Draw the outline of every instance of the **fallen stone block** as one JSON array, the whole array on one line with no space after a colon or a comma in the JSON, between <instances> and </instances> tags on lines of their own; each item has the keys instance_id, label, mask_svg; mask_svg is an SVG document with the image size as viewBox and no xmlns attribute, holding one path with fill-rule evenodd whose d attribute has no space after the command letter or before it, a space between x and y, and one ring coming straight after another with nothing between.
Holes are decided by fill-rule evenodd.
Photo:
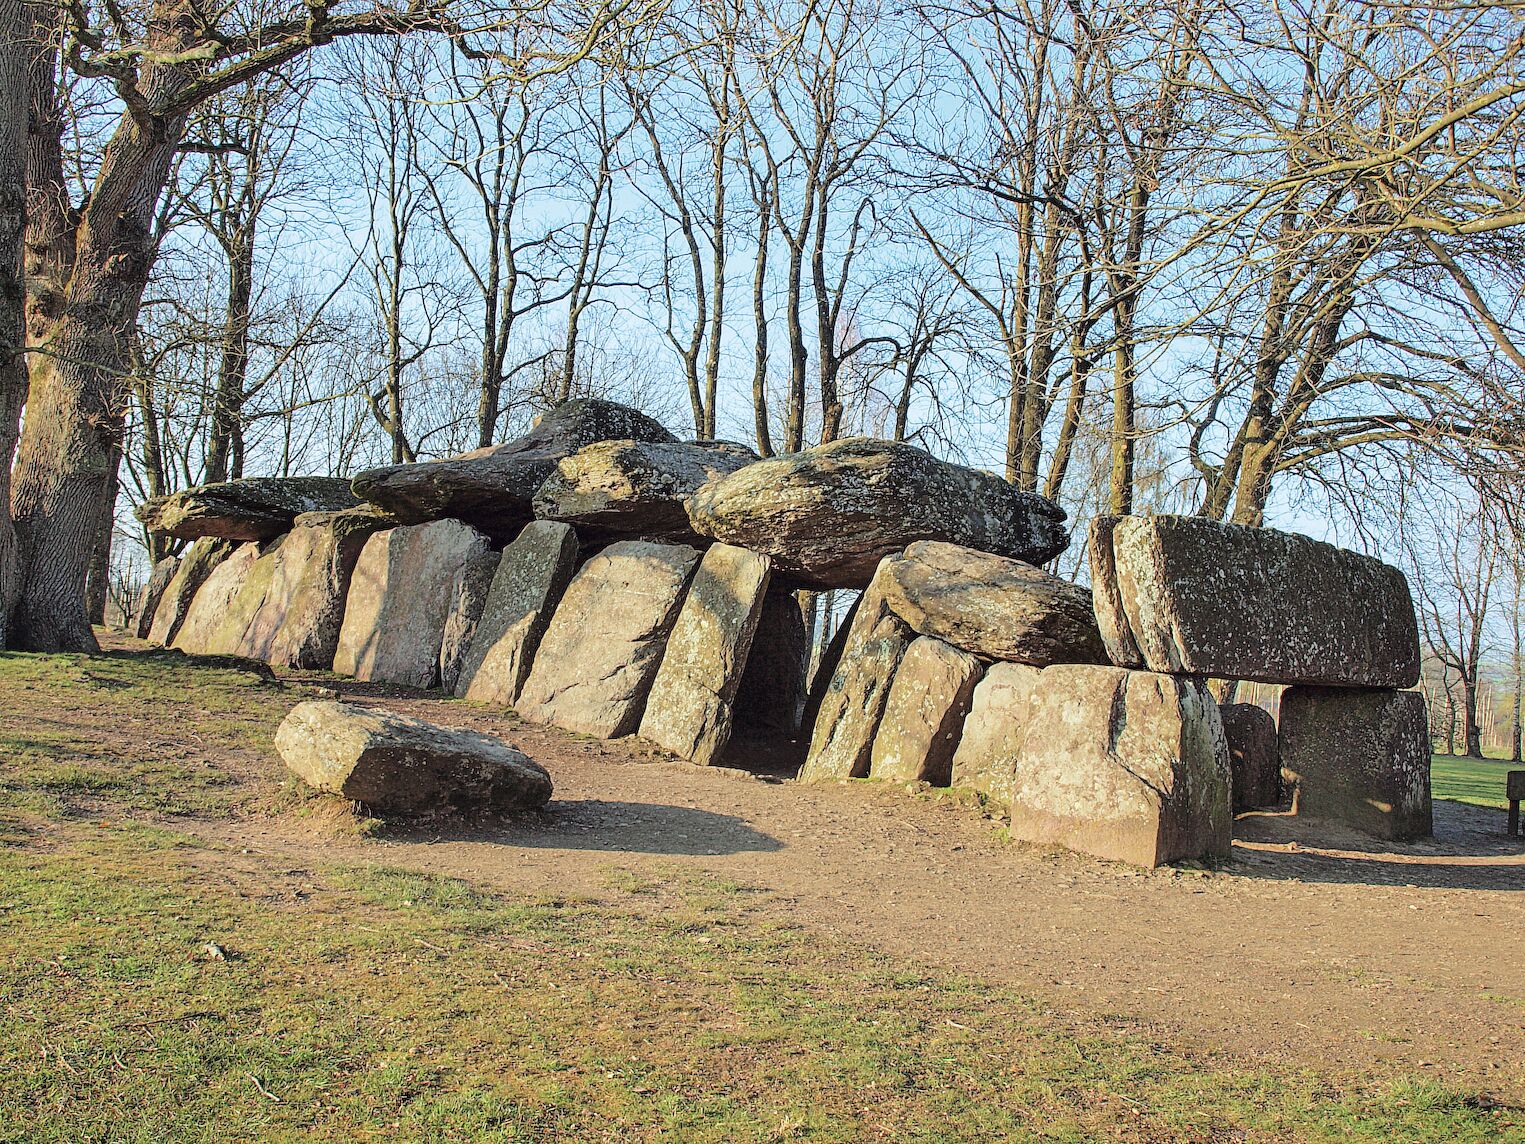
<instances>
[{"instance_id":1,"label":"fallen stone block","mask_svg":"<svg viewBox=\"0 0 1525 1144\"><path fill-rule=\"evenodd\" d=\"M456 520L442 520L423 525L398 527L375 533L367 541L352 574L332 670L364 680L429 689L437 684L445 626L454 602L453 590L461 570L489 549L487 537Z\"/></svg>"},{"instance_id":2,"label":"fallen stone block","mask_svg":"<svg viewBox=\"0 0 1525 1144\"><path fill-rule=\"evenodd\" d=\"M616 542L589 560L574 576L555 611L516 704L516 710L527 719L602 738L612 738L635 733L687 584L701 555L694 548L637 541Z\"/></svg>"},{"instance_id":3,"label":"fallen stone block","mask_svg":"<svg viewBox=\"0 0 1525 1144\"><path fill-rule=\"evenodd\" d=\"M1220 703L1220 716L1229 750L1232 781L1233 807L1235 812L1276 805L1281 802L1281 770L1277 723L1270 713L1258 705L1247 703Z\"/></svg>"},{"instance_id":4,"label":"fallen stone block","mask_svg":"<svg viewBox=\"0 0 1525 1144\"><path fill-rule=\"evenodd\" d=\"M214 537L244 541L266 541L288 532L297 516L314 511L339 511L359 504L346 478L315 477L257 477L201 486L150 499L137 507L135 515L150 531L187 539Z\"/></svg>"},{"instance_id":5,"label":"fallen stone block","mask_svg":"<svg viewBox=\"0 0 1525 1144\"><path fill-rule=\"evenodd\" d=\"M950 785L952 764L975 688L984 670L977 657L931 637L923 636L911 642L894 676L885 710L873 741L869 774L871 778L901 782L925 782L935 786Z\"/></svg>"},{"instance_id":6,"label":"fallen stone block","mask_svg":"<svg viewBox=\"0 0 1525 1144\"><path fill-rule=\"evenodd\" d=\"M1333 820L1379 838L1402 841L1426 837L1432 834L1431 748L1426 703L1423 694L1409 691L1292 687L1283 694L1280 712L1280 757L1284 783L1291 789L1294 814Z\"/></svg>"},{"instance_id":7,"label":"fallen stone block","mask_svg":"<svg viewBox=\"0 0 1525 1144\"><path fill-rule=\"evenodd\" d=\"M762 610L772 567L768 557L729 545L714 544L704 553L669 637L645 707L639 730L641 737L699 765L712 765L719 759L732 734L734 700Z\"/></svg>"},{"instance_id":8,"label":"fallen stone block","mask_svg":"<svg viewBox=\"0 0 1525 1144\"><path fill-rule=\"evenodd\" d=\"M355 801L375 813L420 817L542 807L552 796L552 781L546 770L527 756L496 739L474 732L444 728L410 717L324 699L298 704L280 725L274 743L286 766L312 787Z\"/></svg>"},{"instance_id":9,"label":"fallen stone block","mask_svg":"<svg viewBox=\"0 0 1525 1144\"><path fill-rule=\"evenodd\" d=\"M919 541L908 546L902 555L887 557L891 571L883 586L887 603L913 630L984 658L1044 666L1056 663L1108 663L1107 652L1098 629L1089 591L1021 561L939 541Z\"/></svg>"},{"instance_id":10,"label":"fallen stone block","mask_svg":"<svg viewBox=\"0 0 1525 1144\"><path fill-rule=\"evenodd\" d=\"M1091 569L1099 627L1115 664L1163 672L1277 683L1402 688L1417 682L1420 656L1416 618L1404 573L1375 559L1294 534L1215 522L1193 516L1103 518L1093 523L1090 538Z\"/></svg>"},{"instance_id":11,"label":"fallen stone block","mask_svg":"<svg viewBox=\"0 0 1525 1144\"><path fill-rule=\"evenodd\" d=\"M917 540L942 540L1039 564L1062 552L1068 543L1064 510L1045 498L1019 490L992 474L945 462L910 444L848 437L810 450L757 462L706 484L686 500L689 519L698 534L763 553L774 559L775 575L803 587L864 587L873 576L879 560Z\"/></svg>"},{"instance_id":12,"label":"fallen stone block","mask_svg":"<svg viewBox=\"0 0 1525 1144\"><path fill-rule=\"evenodd\" d=\"M538 521L526 525L517 538L504 549L456 684L456 694L475 701L510 706L517 700L550 619L575 570L579 544L572 526L557 522Z\"/></svg>"}]
</instances>

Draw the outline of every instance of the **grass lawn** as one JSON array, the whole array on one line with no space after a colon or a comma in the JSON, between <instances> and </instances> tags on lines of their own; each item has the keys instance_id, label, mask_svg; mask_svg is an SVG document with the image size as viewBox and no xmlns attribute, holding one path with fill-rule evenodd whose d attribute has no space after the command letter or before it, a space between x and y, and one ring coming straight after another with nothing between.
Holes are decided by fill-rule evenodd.
<instances>
[{"instance_id":1,"label":"grass lawn","mask_svg":"<svg viewBox=\"0 0 1525 1144\"><path fill-rule=\"evenodd\" d=\"M950 975L777 922L747 887L681 871L650 881L611 871L608 894L589 899L512 897L407 869L284 860L197 839L193 822L213 818L268 822L318 805L282 787L268 737L296 693L175 660L0 656L0 1141L456 1140L467 1141L1478 1141L1522 1139L1520 1113L1415 1077L1303 1070L1272 1060L1247 1063L1142 1036L1119 1021L1076 1019L1008 988Z\"/></svg>"},{"instance_id":2,"label":"grass lawn","mask_svg":"<svg viewBox=\"0 0 1525 1144\"><path fill-rule=\"evenodd\" d=\"M1503 809L1507 807L1505 777L1508 770L1525 769L1525 764L1493 759L1481 759L1437 754L1432 757L1431 781L1433 797Z\"/></svg>"}]
</instances>

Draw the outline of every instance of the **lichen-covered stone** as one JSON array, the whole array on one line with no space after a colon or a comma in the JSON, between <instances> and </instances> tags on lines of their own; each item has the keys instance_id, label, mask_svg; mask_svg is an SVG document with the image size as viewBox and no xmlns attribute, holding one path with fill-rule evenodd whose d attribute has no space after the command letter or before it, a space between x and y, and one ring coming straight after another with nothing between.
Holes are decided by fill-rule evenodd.
<instances>
[{"instance_id":1,"label":"lichen-covered stone","mask_svg":"<svg viewBox=\"0 0 1525 1144\"><path fill-rule=\"evenodd\" d=\"M445 625L454 601L453 590L460 571L489 548L487 537L459 521L443 520L424 525L399 527L379 532L368 538L351 577L333 668L335 672L364 680L427 688L436 686Z\"/></svg>"},{"instance_id":2,"label":"lichen-covered stone","mask_svg":"<svg viewBox=\"0 0 1525 1144\"><path fill-rule=\"evenodd\" d=\"M690 576L701 555L694 548L621 540L594 556L576 573L556 609L515 707L524 718L605 739L635 733Z\"/></svg>"},{"instance_id":3,"label":"lichen-covered stone","mask_svg":"<svg viewBox=\"0 0 1525 1144\"><path fill-rule=\"evenodd\" d=\"M910 544L902 555L888 557L890 574L883 587L887 604L914 630L985 658L1043 666L1056 663L1107 663L1107 652L1097 627L1089 591L1024 562L942 542L922 541Z\"/></svg>"},{"instance_id":4,"label":"lichen-covered stone","mask_svg":"<svg viewBox=\"0 0 1525 1144\"><path fill-rule=\"evenodd\" d=\"M1384 840L1411 840L1432 834L1431 748L1426 703L1423 694L1411 691L1292 687L1283 694L1280 709L1280 755L1283 779L1292 792L1292 809L1295 814L1334 820Z\"/></svg>"},{"instance_id":5,"label":"lichen-covered stone","mask_svg":"<svg viewBox=\"0 0 1525 1144\"><path fill-rule=\"evenodd\" d=\"M733 704L733 734L740 739L792 739L799 734L806 695L809 647L803 613L796 595L787 589L770 588L765 599Z\"/></svg>"},{"instance_id":6,"label":"lichen-covered stone","mask_svg":"<svg viewBox=\"0 0 1525 1144\"><path fill-rule=\"evenodd\" d=\"M449 517L463 520L498 538L511 539L533 515L532 503L536 490L551 474L559 460L594 442L612 440L674 442L676 438L657 422L635 410L613 402L590 398L572 400L546 413L529 433L514 441L438 461L383 467L362 472L352 482L356 495L393 513L399 520L411 524Z\"/></svg>"},{"instance_id":7,"label":"lichen-covered stone","mask_svg":"<svg viewBox=\"0 0 1525 1144\"><path fill-rule=\"evenodd\" d=\"M181 538L218 537L231 540L258 541L273 539L289 530L297 516L314 511L336 511L354 507L358 501L345 478L315 477L257 477L201 486L150 499L137 507L136 516L152 531Z\"/></svg>"},{"instance_id":8,"label":"lichen-covered stone","mask_svg":"<svg viewBox=\"0 0 1525 1144\"><path fill-rule=\"evenodd\" d=\"M734 701L761 613L771 572L771 563L767 557L725 544L712 545L701 560L675 622L647 701L639 730L640 736L698 765L715 764L731 738Z\"/></svg>"},{"instance_id":9,"label":"lichen-covered stone","mask_svg":"<svg viewBox=\"0 0 1525 1144\"><path fill-rule=\"evenodd\" d=\"M764 553L774 559L775 574L806 587L863 587L870 580L880 559L918 540L942 540L1039 564L1062 552L1068 542L1063 510L1047 499L1018 489L991 474L942 461L914 445L863 438L848 438L802 452L761 461L706 484L686 501L690 522L699 534Z\"/></svg>"},{"instance_id":10,"label":"lichen-covered stone","mask_svg":"<svg viewBox=\"0 0 1525 1144\"><path fill-rule=\"evenodd\" d=\"M537 517L574 523L585 538L594 542L637 537L671 543L702 543L689 524L683 500L711 479L728 474L758 459L755 454L728 443L702 444L624 440L595 442L562 459L536 492L533 505Z\"/></svg>"},{"instance_id":11,"label":"lichen-covered stone","mask_svg":"<svg viewBox=\"0 0 1525 1144\"><path fill-rule=\"evenodd\" d=\"M545 631L577 564L578 542L573 527L559 522L538 521L527 524L518 537L504 549L456 685L456 694L480 702L512 706L517 699Z\"/></svg>"},{"instance_id":12,"label":"lichen-covered stone","mask_svg":"<svg viewBox=\"0 0 1525 1144\"><path fill-rule=\"evenodd\" d=\"M912 641L898 667L872 747L870 777L887 781L924 782L937 786L949 786L953 759L974 691L984 669L978 658L934 638L923 636Z\"/></svg>"},{"instance_id":13,"label":"lichen-covered stone","mask_svg":"<svg viewBox=\"0 0 1525 1144\"><path fill-rule=\"evenodd\" d=\"M1091 525L1090 552L1097 616L1113 662L1155 671L1280 683L1375 687L1408 687L1419 678L1419 646L1416 618L1404 573L1377 560L1298 535L1179 516L1104 518Z\"/></svg>"},{"instance_id":14,"label":"lichen-covered stone","mask_svg":"<svg viewBox=\"0 0 1525 1144\"><path fill-rule=\"evenodd\" d=\"M131 631L137 638L144 639L150 635L156 611L180 566L180 559L175 556L166 556L154 564L136 599L132 618Z\"/></svg>"},{"instance_id":15,"label":"lichen-covered stone","mask_svg":"<svg viewBox=\"0 0 1525 1144\"><path fill-rule=\"evenodd\" d=\"M202 538L194 542L183 554L179 566L156 607L148 636L149 642L169 647L180 630L197 592L214 569L225 560L237 546L235 542L218 538Z\"/></svg>"},{"instance_id":16,"label":"lichen-covered stone","mask_svg":"<svg viewBox=\"0 0 1525 1144\"><path fill-rule=\"evenodd\" d=\"M884 603L882 583L889 571L882 565L858 603L843 643L840 657L823 691L813 724L809 752L799 775L800 781L828 781L867 776L872 748L896 670L914 634Z\"/></svg>"},{"instance_id":17,"label":"lichen-covered stone","mask_svg":"<svg viewBox=\"0 0 1525 1144\"><path fill-rule=\"evenodd\" d=\"M1276 805L1281 801L1280 761L1277 724L1271 713L1258 705L1247 703L1222 703L1220 707L1220 716L1229 750L1232 780L1233 808L1235 812Z\"/></svg>"},{"instance_id":18,"label":"lichen-covered stone","mask_svg":"<svg viewBox=\"0 0 1525 1144\"><path fill-rule=\"evenodd\" d=\"M333 701L315 701L299 704L281 723L274 743L285 764L300 778L320 790L340 795L378 813L419 817L541 807L552 797L552 780L544 768L519 751L484 734L441 727L406 716Z\"/></svg>"},{"instance_id":19,"label":"lichen-covered stone","mask_svg":"<svg viewBox=\"0 0 1525 1144\"><path fill-rule=\"evenodd\" d=\"M197 590L170 646L190 654L226 654L217 644L217 637L232 603L241 591L260 554L260 545L250 542L237 546L229 556L213 567Z\"/></svg>"},{"instance_id":20,"label":"lichen-covered stone","mask_svg":"<svg viewBox=\"0 0 1525 1144\"><path fill-rule=\"evenodd\" d=\"M1027 721L1034 709L1032 694L1039 683L1042 669L1029 665L998 661L988 669L973 691L970 710L965 718L951 767L951 786L979 793L988 804L1004 811L1009 810L1018 748L1025 738Z\"/></svg>"},{"instance_id":21,"label":"lichen-covered stone","mask_svg":"<svg viewBox=\"0 0 1525 1144\"><path fill-rule=\"evenodd\" d=\"M452 694L456 691L466 655L474 639L502 554L488 549L475 554L459 570L450 591L451 602L442 637L439 665L439 687Z\"/></svg>"}]
</instances>

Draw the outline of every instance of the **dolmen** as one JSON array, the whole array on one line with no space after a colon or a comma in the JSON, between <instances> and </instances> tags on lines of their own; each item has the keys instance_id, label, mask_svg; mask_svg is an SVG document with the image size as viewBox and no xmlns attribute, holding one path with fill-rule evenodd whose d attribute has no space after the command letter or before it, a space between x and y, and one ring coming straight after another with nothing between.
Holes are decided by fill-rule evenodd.
<instances>
[{"instance_id":1,"label":"dolmen","mask_svg":"<svg viewBox=\"0 0 1525 1144\"><path fill-rule=\"evenodd\" d=\"M909 444L856 437L766 460L726 441L681 441L638 410L586 398L549 411L524 438L459 457L361 472L347 493L303 480L287 489L275 478L188 491L144 508L145 522L192 543L153 571L138 624L150 640L194 652L233 654L399 687L434 688L587 736L635 736L696 765L727 763L737 743L799 741L801 782L877 781L961 788L1008 822L1013 837L1145 866L1228 854L1233 814L1291 799L1295 809L1394 839L1429 832L1427 728L1411 687L1418 675L1417 627L1403 574L1376 561L1295 535L1177 516L1101 518L1089 530L1090 590L1043 570L1070 542L1062 508L989 474L947 462ZM858 596L821 654L813 679L803 593L826 588ZM1228 679L1287 684L1279 722L1257 706L1218 703L1211 686ZM294 724L313 743L345 720L311 710ZM318 777L330 790L359 791L362 779ZM367 729L377 743L402 730Z\"/></svg>"}]
</instances>

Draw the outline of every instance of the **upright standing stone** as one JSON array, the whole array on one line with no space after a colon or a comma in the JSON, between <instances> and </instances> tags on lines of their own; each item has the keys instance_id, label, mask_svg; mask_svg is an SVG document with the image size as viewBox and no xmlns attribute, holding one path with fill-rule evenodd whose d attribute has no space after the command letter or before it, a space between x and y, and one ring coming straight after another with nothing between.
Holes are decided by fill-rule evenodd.
<instances>
[{"instance_id":1,"label":"upright standing stone","mask_svg":"<svg viewBox=\"0 0 1525 1144\"><path fill-rule=\"evenodd\" d=\"M442 520L423 525L399 527L376 533L367 542L352 575L333 671L362 679L428 689L437 683L444 628L454 601L452 592L461 569L488 549L487 537L456 520Z\"/></svg>"},{"instance_id":2,"label":"upright standing stone","mask_svg":"<svg viewBox=\"0 0 1525 1144\"><path fill-rule=\"evenodd\" d=\"M883 716L872 745L870 778L903 782L923 781L939 787L950 785L952 762L983 666L975 656L926 635L911 642L895 674Z\"/></svg>"},{"instance_id":3,"label":"upright standing stone","mask_svg":"<svg viewBox=\"0 0 1525 1144\"><path fill-rule=\"evenodd\" d=\"M636 731L663 651L699 553L693 548L624 540L608 547L588 561L574 576L554 614L515 707L527 719L602 738L615 738Z\"/></svg>"},{"instance_id":4,"label":"upright standing stone","mask_svg":"<svg viewBox=\"0 0 1525 1144\"><path fill-rule=\"evenodd\" d=\"M1382 839L1409 840L1432 834L1430 739L1425 698L1420 692L1291 687L1282 696L1280 719L1280 750L1283 778L1293 790L1292 808L1295 814L1335 820Z\"/></svg>"},{"instance_id":5,"label":"upright standing stone","mask_svg":"<svg viewBox=\"0 0 1525 1144\"><path fill-rule=\"evenodd\" d=\"M1370 687L1411 687L1418 679L1420 657L1416 618L1404 573L1377 560L1298 535L1180 516L1105 518L1093 523L1090 548L1098 622L1114 663L1164 672L1278 683Z\"/></svg>"},{"instance_id":6,"label":"upright standing stone","mask_svg":"<svg viewBox=\"0 0 1525 1144\"><path fill-rule=\"evenodd\" d=\"M263 651L253 653L274 665L305 669L328 669L333 665L353 571L369 537L387 526L388 519L365 506L341 512L323 512L300 515L280 550L287 590L283 596L271 598L251 628L252 644Z\"/></svg>"},{"instance_id":7,"label":"upright standing stone","mask_svg":"<svg viewBox=\"0 0 1525 1144\"><path fill-rule=\"evenodd\" d=\"M269 602L268 615L282 611L291 587L291 574L294 563L281 560L281 553L292 534L288 533L268 543L245 575L239 589L228 601L217 623L198 649L205 654L233 655L262 660L275 629L270 623L258 623L262 608Z\"/></svg>"},{"instance_id":8,"label":"upright standing stone","mask_svg":"<svg viewBox=\"0 0 1525 1144\"><path fill-rule=\"evenodd\" d=\"M137 638L144 639L149 636L157 609L180 565L179 557L166 556L154 564L148 577L138 595L134 611L131 631Z\"/></svg>"},{"instance_id":9,"label":"upright standing stone","mask_svg":"<svg viewBox=\"0 0 1525 1144\"><path fill-rule=\"evenodd\" d=\"M250 542L239 545L228 557L213 568L195 594L171 646L191 654L216 654L219 650L215 641L231 604L239 594L259 558L259 544Z\"/></svg>"},{"instance_id":10,"label":"upright standing stone","mask_svg":"<svg viewBox=\"0 0 1525 1144\"><path fill-rule=\"evenodd\" d=\"M444 625L439 664L440 688L453 694L457 689L465 658L474 639L496 571L502 555L489 549L476 554L461 567L451 588L451 606Z\"/></svg>"},{"instance_id":11,"label":"upright standing stone","mask_svg":"<svg viewBox=\"0 0 1525 1144\"><path fill-rule=\"evenodd\" d=\"M538 521L529 523L504 550L456 684L456 694L475 701L512 706L517 699L551 617L575 569L579 543L572 526L558 522Z\"/></svg>"},{"instance_id":12,"label":"upright standing stone","mask_svg":"<svg viewBox=\"0 0 1525 1144\"><path fill-rule=\"evenodd\" d=\"M1235 812L1279 804L1282 797L1277 722L1265 708L1249 703L1220 703L1220 716L1229 750L1232 779L1233 807Z\"/></svg>"},{"instance_id":13,"label":"upright standing stone","mask_svg":"<svg viewBox=\"0 0 1525 1144\"><path fill-rule=\"evenodd\" d=\"M196 594L215 568L225 560L237 547L234 542L218 538L203 538L194 542L185 552L155 611L148 638L151 643L170 647L180 630Z\"/></svg>"},{"instance_id":14,"label":"upright standing stone","mask_svg":"<svg viewBox=\"0 0 1525 1144\"><path fill-rule=\"evenodd\" d=\"M734 700L760 616L771 572L771 561L765 556L726 544L715 544L704 554L675 623L650 692L639 731L642 737L701 766L717 761L731 737Z\"/></svg>"},{"instance_id":15,"label":"upright standing stone","mask_svg":"<svg viewBox=\"0 0 1525 1144\"><path fill-rule=\"evenodd\" d=\"M860 600L843 644L842 655L824 690L813 728L809 752L799 775L800 781L825 781L867 776L869 769L872 746L897 668L913 636L910 628L885 603L882 580L890 574L883 563Z\"/></svg>"},{"instance_id":16,"label":"upright standing stone","mask_svg":"<svg viewBox=\"0 0 1525 1144\"><path fill-rule=\"evenodd\" d=\"M1034 709L1033 691L1038 687L1042 673L1039 667L999 661L990 667L974 689L969 713L966 717L952 763L951 786L979 793L990 805L1009 812L1017 758L1026 735L1026 724Z\"/></svg>"},{"instance_id":17,"label":"upright standing stone","mask_svg":"<svg viewBox=\"0 0 1525 1144\"><path fill-rule=\"evenodd\" d=\"M769 587L733 705L733 734L740 739L792 739L799 734L806 693L809 648L803 613L796 595L786 589Z\"/></svg>"}]
</instances>

